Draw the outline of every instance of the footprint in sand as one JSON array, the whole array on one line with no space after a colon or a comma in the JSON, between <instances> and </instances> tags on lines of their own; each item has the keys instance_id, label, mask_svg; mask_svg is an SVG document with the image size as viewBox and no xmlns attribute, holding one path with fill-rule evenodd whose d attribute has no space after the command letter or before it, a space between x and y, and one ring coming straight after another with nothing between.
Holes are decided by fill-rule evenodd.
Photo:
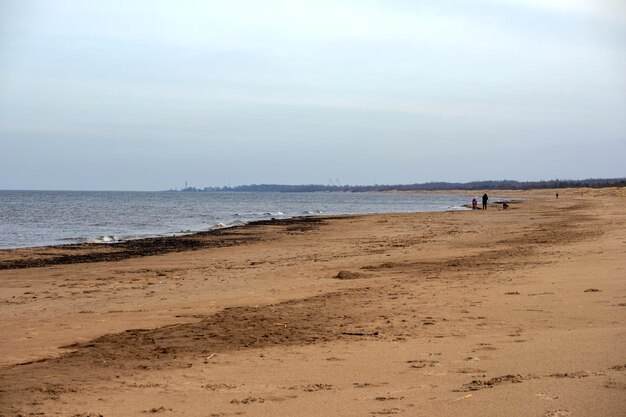
<instances>
[{"instance_id":1,"label":"footprint in sand","mask_svg":"<svg viewBox=\"0 0 626 417\"><path fill-rule=\"evenodd\" d=\"M406 362L411 365L409 366L412 368L419 369L429 367L433 367L440 366L439 361L433 360L410 360Z\"/></svg>"},{"instance_id":2,"label":"footprint in sand","mask_svg":"<svg viewBox=\"0 0 626 417\"><path fill-rule=\"evenodd\" d=\"M383 386L388 385L388 382L376 383L370 383L364 382L366 383L353 383L353 387L356 388L362 388L379 387Z\"/></svg>"},{"instance_id":3,"label":"footprint in sand","mask_svg":"<svg viewBox=\"0 0 626 417\"><path fill-rule=\"evenodd\" d=\"M559 410L546 411L548 412L544 413L544 417L566 417L571 415L571 413L569 411L565 410Z\"/></svg>"},{"instance_id":4,"label":"footprint in sand","mask_svg":"<svg viewBox=\"0 0 626 417\"><path fill-rule=\"evenodd\" d=\"M234 399L229 402L232 404L238 405L241 404L247 404L260 403L264 403L266 399L262 398L251 397L247 397L241 400L235 399Z\"/></svg>"},{"instance_id":5,"label":"footprint in sand","mask_svg":"<svg viewBox=\"0 0 626 417\"><path fill-rule=\"evenodd\" d=\"M428 316L421 320L422 324L422 325L426 326L428 325L432 325L436 324L436 320L432 317Z\"/></svg>"},{"instance_id":6,"label":"footprint in sand","mask_svg":"<svg viewBox=\"0 0 626 417\"><path fill-rule=\"evenodd\" d=\"M622 390L626 390L626 383L620 382L610 377L604 385L603 384L604 388Z\"/></svg>"},{"instance_id":7,"label":"footprint in sand","mask_svg":"<svg viewBox=\"0 0 626 417\"><path fill-rule=\"evenodd\" d=\"M371 414L374 415L392 415L399 414L404 410L397 408L389 408L378 411L372 411Z\"/></svg>"},{"instance_id":8,"label":"footprint in sand","mask_svg":"<svg viewBox=\"0 0 626 417\"><path fill-rule=\"evenodd\" d=\"M398 400L402 400L406 397L402 397L384 396L379 396L375 397L376 402L377 401L391 401Z\"/></svg>"},{"instance_id":9,"label":"footprint in sand","mask_svg":"<svg viewBox=\"0 0 626 417\"><path fill-rule=\"evenodd\" d=\"M467 367L468 368L462 368L458 369L455 371L456 373L467 374L485 374L487 371L483 369Z\"/></svg>"},{"instance_id":10,"label":"footprint in sand","mask_svg":"<svg viewBox=\"0 0 626 417\"><path fill-rule=\"evenodd\" d=\"M213 391L230 390L237 388L237 385L234 385L222 383L217 383L215 384L209 384L201 385L201 388L206 389Z\"/></svg>"},{"instance_id":11,"label":"footprint in sand","mask_svg":"<svg viewBox=\"0 0 626 417\"><path fill-rule=\"evenodd\" d=\"M329 384L317 383L313 384L303 385L295 385L288 388L291 390L301 390L307 392L314 392L326 390L333 390L333 386Z\"/></svg>"},{"instance_id":12,"label":"footprint in sand","mask_svg":"<svg viewBox=\"0 0 626 417\"><path fill-rule=\"evenodd\" d=\"M517 327L513 329L512 329L508 335L510 337L520 337L522 334L524 330L522 327Z\"/></svg>"},{"instance_id":13,"label":"footprint in sand","mask_svg":"<svg viewBox=\"0 0 626 417\"><path fill-rule=\"evenodd\" d=\"M545 400L555 400L559 399L559 397L552 394L545 392L540 393L536 394L536 396Z\"/></svg>"},{"instance_id":14,"label":"footprint in sand","mask_svg":"<svg viewBox=\"0 0 626 417\"><path fill-rule=\"evenodd\" d=\"M165 409L167 408L160 406L162 407L155 408L157 407L154 407L150 409L142 411L142 413L154 414L163 412L168 411L174 411L170 408Z\"/></svg>"},{"instance_id":15,"label":"footprint in sand","mask_svg":"<svg viewBox=\"0 0 626 417\"><path fill-rule=\"evenodd\" d=\"M276 402L281 402L297 398L299 397L296 395L287 395L285 396L271 396L267 398L267 401Z\"/></svg>"},{"instance_id":16,"label":"footprint in sand","mask_svg":"<svg viewBox=\"0 0 626 417\"><path fill-rule=\"evenodd\" d=\"M474 348L473 352L480 351L493 351L497 350L497 348L488 343L479 343L475 349Z\"/></svg>"}]
</instances>

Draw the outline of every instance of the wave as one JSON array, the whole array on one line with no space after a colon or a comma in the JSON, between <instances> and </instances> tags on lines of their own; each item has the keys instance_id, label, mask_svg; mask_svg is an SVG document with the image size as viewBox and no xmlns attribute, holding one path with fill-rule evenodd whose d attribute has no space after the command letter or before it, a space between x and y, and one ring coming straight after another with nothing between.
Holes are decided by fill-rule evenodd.
<instances>
[{"instance_id":1,"label":"wave","mask_svg":"<svg viewBox=\"0 0 626 417\"><path fill-rule=\"evenodd\" d=\"M113 243L121 241L117 236L113 235L103 235L93 239L92 243Z\"/></svg>"},{"instance_id":2,"label":"wave","mask_svg":"<svg viewBox=\"0 0 626 417\"><path fill-rule=\"evenodd\" d=\"M234 221L227 223L225 223L219 222L213 225L209 230L212 230L226 228L238 227L243 226L248 224L248 222L240 220L234 220Z\"/></svg>"},{"instance_id":3,"label":"wave","mask_svg":"<svg viewBox=\"0 0 626 417\"><path fill-rule=\"evenodd\" d=\"M277 216L283 216L287 215L284 212L280 211L273 212L269 211L265 211L267 212L258 212L236 213L231 216L238 218L256 218L260 217Z\"/></svg>"},{"instance_id":4,"label":"wave","mask_svg":"<svg viewBox=\"0 0 626 417\"><path fill-rule=\"evenodd\" d=\"M169 193L82 193L72 194L76 199L76 214L69 225L65 219L64 212L54 203L57 197L65 199L68 194L54 191L38 199L39 191L27 194L13 193L8 194L21 209L11 213L9 209L12 205L0 204L0 228L3 232L0 238L0 248L37 246L47 244L70 244L91 242L105 244L144 238L177 236L224 227L236 227L255 221L266 221L272 218L283 219L295 216L313 216L325 214L365 214L375 212L399 212L465 210L458 207L467 203L468 196L408 195L344 193L308 193L305 199L292 199L282 194L205 194L193 193L176 195ZM493 201L501 201L494 194ZM49 195L56 196L50 200Z\"/></svg>"},{"instance_id":5,"label":"wave","mask_svg":"<svg viewBox=\"0 0 626 417\"><path fill-rule=\"evenodd\" d=\"M243 226L249 223L244 221L239 220L235 220L235 221L228 223L227 227L234 227Z\"/></svg>"}]
</instances>

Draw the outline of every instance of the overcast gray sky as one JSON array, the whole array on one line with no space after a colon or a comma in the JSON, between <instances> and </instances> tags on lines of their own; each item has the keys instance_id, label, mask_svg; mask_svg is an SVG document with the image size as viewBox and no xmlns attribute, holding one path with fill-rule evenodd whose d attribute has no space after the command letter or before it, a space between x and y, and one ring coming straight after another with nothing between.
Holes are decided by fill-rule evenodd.
<instances>
[{"instance_id":1,"label":"overcast gray sky","mask_svg":"<svg viewBox=\"0 0 626 417\"><path fill-rule=\"evenodd\" d=\"M377 184L496 179L532 180L557 178L626 177L626 2L619 0L464 0L244 1L136 0L132 1L0 0L0 189L73 189L158 190L188 184L197 186L258 183L325 183L337 177L343 184Z\"/></svg>"}]
</instances>

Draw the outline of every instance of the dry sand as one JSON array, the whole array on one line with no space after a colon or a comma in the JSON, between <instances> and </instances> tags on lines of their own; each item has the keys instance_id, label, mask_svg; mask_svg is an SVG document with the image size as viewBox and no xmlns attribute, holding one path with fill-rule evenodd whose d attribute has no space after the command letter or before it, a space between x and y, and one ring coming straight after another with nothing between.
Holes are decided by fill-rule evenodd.
<instances>
[{"instance_id":1,"label":"dry sand","mask_svg":"<svg viewBox=\"0 0 626 417\"><path fill-rule=\"evenodd\" d=\"M76 246L0 251L0 416L380 416L626 416L626 194L623 189L602 190L561 190L558 201L552 191L490 193L495 195L528 198L505 211L492 207L486 211L374 215L272 222L178 239L141 241L119 246Z\"/></svg>"}]
</instances>

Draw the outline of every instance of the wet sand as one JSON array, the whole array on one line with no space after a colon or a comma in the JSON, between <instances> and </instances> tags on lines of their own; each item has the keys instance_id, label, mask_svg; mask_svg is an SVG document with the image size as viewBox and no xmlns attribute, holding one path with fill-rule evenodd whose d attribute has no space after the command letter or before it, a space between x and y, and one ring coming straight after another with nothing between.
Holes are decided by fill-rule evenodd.
<instances>
[{"instance_id":1,"label":"wet sand","mask_svg":"<svg viewBox=\"0 0 626 417\"><path fill-rule=\"evenodd\" d=\"M500 197L526 198L504 211L493 205L486 211L323 217L259 223L245 227L175 238L141 240L120 245L80 245L0 251L0 416L34 415L57 416L381 416L626 416L626 193L624 189L560 190L558 201L554 191L493 192Z\"/></svg>"}]
</instances>

